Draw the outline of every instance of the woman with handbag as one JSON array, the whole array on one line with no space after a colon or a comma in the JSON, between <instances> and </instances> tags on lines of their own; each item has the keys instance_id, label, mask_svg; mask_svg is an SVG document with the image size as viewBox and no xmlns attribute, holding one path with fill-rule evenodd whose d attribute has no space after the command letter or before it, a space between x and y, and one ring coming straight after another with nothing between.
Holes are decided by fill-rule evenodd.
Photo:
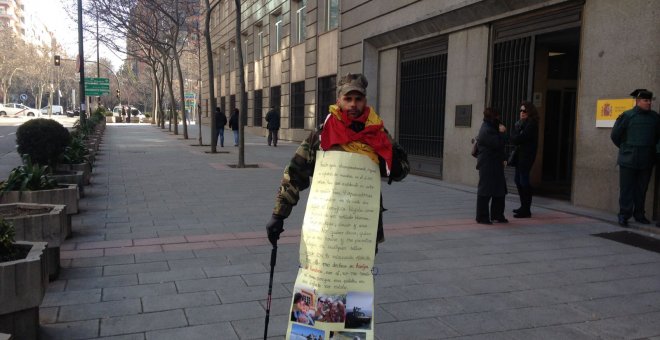
<instances>
[{"instance_id":1,"label":"woman with handbag","mask_svg":"<svg viewBox=\"0 0 660 340\"><path fill-rule=\"evenodd\" d=\"M490 108L486 108L484 112L484 118L477 139L478 150L477 161L477 169L479 172L479 176L476 219L477 223L484 224L492 224L492 222L505 223L509 222L504 215L506 188L506 182L504 174L504 168L506 161L505 145L506 135L506 127L500 123L500 114L494 109Z\"/></svg>"},{"instance_id":2,"label":"woman with handbag","mask_svg":"<svg viewBox=\"0 0 660 340\"><path fill-rule=\"evenodd\" d=\"M520 198L521 204L520 208L513 210L515 218L527 218L531 217L532 188L530 181L530 172L536 156L538 144L538 113L536 108L531 102L523 101L520 107L520 119L515 123L514 128L511 134L511 141L516 147L515 174L515 183L517 187Z\"/></svg>"}]
</instances>

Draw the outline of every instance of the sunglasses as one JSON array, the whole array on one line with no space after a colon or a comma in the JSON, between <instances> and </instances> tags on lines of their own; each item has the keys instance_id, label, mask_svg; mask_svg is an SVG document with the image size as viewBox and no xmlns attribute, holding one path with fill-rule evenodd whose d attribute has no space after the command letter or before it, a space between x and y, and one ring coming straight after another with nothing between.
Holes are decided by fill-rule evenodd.
<instances>
[{"instance_id":1,"label":"sunglasses","mask_svg":"<svg viewBox=\"0 0 660 340\"><path fill-rule=\"evenodd\" d=\"M525 109L521 109L520 112L526 113L529 112Z\"/></svg>"}]
</instances>

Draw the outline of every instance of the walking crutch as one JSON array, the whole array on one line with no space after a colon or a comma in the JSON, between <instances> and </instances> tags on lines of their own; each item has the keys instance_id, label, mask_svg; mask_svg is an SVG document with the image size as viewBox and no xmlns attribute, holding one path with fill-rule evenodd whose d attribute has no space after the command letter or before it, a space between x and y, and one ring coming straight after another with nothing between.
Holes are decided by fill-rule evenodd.
<instances>
[{"instance_id":1,"label":"walking crutch","mask_svg":"<svg viewBox=\"0 0 660 340\"><path fill-rule=\"evenodd\" d=\"M271 306L272 292L273 280L274 270L276 263L277 249L277 245L274 245L271 252L270 271L269 286L268 291L267 302L265 322L264 336L264 340L268 339L267 338L269 321L270 308Z\"/></svg>"}]
</instances>

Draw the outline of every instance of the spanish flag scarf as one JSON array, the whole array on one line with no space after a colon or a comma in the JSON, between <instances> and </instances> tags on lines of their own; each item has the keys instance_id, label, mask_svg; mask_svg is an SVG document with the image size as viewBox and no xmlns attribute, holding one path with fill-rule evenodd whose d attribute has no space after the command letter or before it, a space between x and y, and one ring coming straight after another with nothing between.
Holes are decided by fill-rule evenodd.
<instances>
[{"instance_id":1,"label":"spanish flag scarf","mask_svg":"<svg viewBox=\"0 0 660 340\"><path fill-rule=\"evenodd\" d=\"M378 156L382 157L385 160L388 176L392 165L392 145L387 134L384 129L383 122L373 109L367 105L364 109L363 114L358 117L353 119L349 117L345 111L339 109L338 105L330 105L330 113L326 119L321 134L321 149L325 151L329 150L332 146L337 145L347 152L353 152L366 155L377 164L379 163ZM355 122L363 123L365 128L358 132L354 131L350 126Z\"/></svg>"}]
</instances>

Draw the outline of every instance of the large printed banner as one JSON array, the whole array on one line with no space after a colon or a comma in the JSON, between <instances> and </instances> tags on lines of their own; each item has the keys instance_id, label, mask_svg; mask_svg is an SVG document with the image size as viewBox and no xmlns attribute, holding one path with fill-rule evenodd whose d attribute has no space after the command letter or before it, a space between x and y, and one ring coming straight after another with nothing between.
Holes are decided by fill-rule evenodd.
<instances>
[{"instance_id":1,"label":"large printed banner","mask_svg":"<svg viewBox=\"0 0 660 340\"><path fill-rule=\"evenodd\" d=\"M372 268L374 263L380 196L380 174L378 166L365 155L338 151L318 152L313 180L303 223L300 250L300 268L295 284L289 323L287 331L287 339L301 340L358 339L373 339L374 295Z\"/></svg>"}]
</instances>

